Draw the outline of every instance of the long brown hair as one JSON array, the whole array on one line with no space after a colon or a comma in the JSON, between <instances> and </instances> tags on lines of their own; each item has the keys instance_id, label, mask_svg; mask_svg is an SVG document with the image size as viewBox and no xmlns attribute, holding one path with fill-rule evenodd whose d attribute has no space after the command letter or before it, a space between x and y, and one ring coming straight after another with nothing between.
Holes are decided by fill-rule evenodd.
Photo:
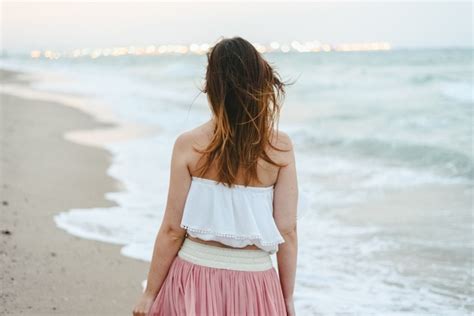
<instances>
[{"instance_id":1,"label":"long brown hair","mask_svg":"<svg viewBox=\"0 0 474 316\"><path fill-rule=\"evenodd\" d=\"M260 183L257 172L258 162L260 158L273 165L280 167L284 166L272 160L265 151L269 146L280 151L285 151L273 145L271 141L275 131L274 127L276 122L276 132L278 136L278 121L287 83L283 83L279 75L261 55L251 43L240 37L220 39L207 53L207 67L204 87L201 91L207 94L216 123L210 144L204 150L193 148L202 155L200 159L201 165L197 168L197 172L202 178L212 166L218 167L218 181L232 187L239 171L244 171L246 187L253 181Z\"/></svg>"}]
</instances>

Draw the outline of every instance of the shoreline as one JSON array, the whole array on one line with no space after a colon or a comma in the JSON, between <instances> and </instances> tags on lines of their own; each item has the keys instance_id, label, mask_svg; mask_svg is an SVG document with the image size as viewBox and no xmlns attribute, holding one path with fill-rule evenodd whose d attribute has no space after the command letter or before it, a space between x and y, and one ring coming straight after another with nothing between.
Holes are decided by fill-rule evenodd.
<instances>
[{"instance_id":1,"label":"shoreline","mask_svg":"<svg viewBox=\"0 0 474 316\"><path fill-rule=\"evenodd\" d=\"M105 193L121 191L119 182L106 173L112 160L112 154L100 146L107 142L124 140L123 136L135 137L149 131L141 130L128 134L134 128L120 126L118 121L109 116L98 117L77 105L60 103L62 96L55 100L30 93L26 98L17 95L28 90L29 81L22 73L0 70L2 80L1 103L1 185L1 259L2 273L0 281L2 285L0 314L17 315L115 315L130 314L135 302L142 290L141 283L146 277L149 263L125 257L120 252L121 246L76 237L57 227L53 219L55 215L73 208L112 207L116 204L106 199ZM112 138L118 131L121 137ZM84 104L89 101L76 99Z\"/></svg>"},{"instance_id":2,"label":"shoreline","mask_svg":"<svg viewBox=\"0 0 474 316\"><path fill-rule=\"evenodd\" d=\"M99 127L85 130L81 129L66 131L64 137L68 140L81 144L103 148L108 143L118 142L136 138L155 133L161 131L155 127L151 128L129 123L122 120L107 106L100 102L87 96L75 95L64 93L49 92L36 90L30 86L32 82L38 80L43 80L40 75L22 73L8 70L0 69L0 77L2 77L2 86L0 93L16 96L25 99L57 103L69 107L76 109L91 116L99 123L108 124L104 127ZM3 80L5 75L7 75L7 80Z\"/></svg>"}]
</instances>

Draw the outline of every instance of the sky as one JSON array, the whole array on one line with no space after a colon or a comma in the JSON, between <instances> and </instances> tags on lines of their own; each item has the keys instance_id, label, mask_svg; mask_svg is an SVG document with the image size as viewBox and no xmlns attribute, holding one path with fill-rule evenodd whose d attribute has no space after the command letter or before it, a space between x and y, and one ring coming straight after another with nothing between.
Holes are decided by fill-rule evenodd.
<instances>
[{"instance_id":1,"label":"sky","mask_svg":"<svg viewBox=\"0 0 474 316\"><path fill-rule=\"evenodd\" d=\"M220 37L241 36L253 42L266 43L273 41L290 42L294 40L303 41L317 40L331 44L354 42L387 41L394 47L432 47L473 46L472 19L472 3L468 1L463 2L447 1L409 1L397 2L391 1L363 2L359 1L281 2L262 1L258 2L231 2L227 1L209 2L180 2L96 1L92 2L80 1L71 2L59 1L49 2L33 1L21 2L1 0L1 49L9 51L27 51L38 49L68 50L78 48L99 48L115 46L170 44L213 43Z\"/></svg>"}]
</instances>

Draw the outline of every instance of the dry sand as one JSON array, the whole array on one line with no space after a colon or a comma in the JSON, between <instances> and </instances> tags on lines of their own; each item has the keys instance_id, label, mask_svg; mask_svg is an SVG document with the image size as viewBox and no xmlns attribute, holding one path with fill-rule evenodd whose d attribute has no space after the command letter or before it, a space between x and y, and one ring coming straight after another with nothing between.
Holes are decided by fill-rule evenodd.
<instances>
[{"instance_id":1,"label":"dry sand","mask_svg":"<svg viewBox=\"0 0 474 316\"><path fill-rule=\"evenodd\" d=\"M112 158L107 151L97 147L85 146L65 140L63 135L69 131L114 127L110 124L96 121L90 114L49 101L19 98L2 92L0 96L0 206L1 212L0 233L0 315L130 315L134 304L141 291L140 282L145 279L149 264L124 257L120 253L120 247L108 244L77 238L56 227L53 218L55 214L73 208L106 207L114 204L104 198L104 193L120 190L120 184L105 173ZM16 79L13 73L1 71L2 83L29 84Z\"/></svg>"}]
</instances>

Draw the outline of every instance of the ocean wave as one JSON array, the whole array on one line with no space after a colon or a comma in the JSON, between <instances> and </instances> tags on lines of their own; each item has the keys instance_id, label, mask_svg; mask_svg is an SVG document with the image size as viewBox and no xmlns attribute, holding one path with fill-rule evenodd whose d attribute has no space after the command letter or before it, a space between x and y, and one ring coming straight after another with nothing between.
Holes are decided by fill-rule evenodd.
<instances>
[{"instance_id":1,"label":"ocean wave","mask_svg":"<svg viewBox=\"0 0 474 316\"><path fill-rule=\"evenodd\" d=\"M358 157L372 160L377 159L380 163L384 163L388 166L392 166L407 167L417 171L425 170L434 172L433 181L435 179L448 183L452 183L457 179L461 182L471 182L474 178L474 159L466 153L443 146L420 143L414 143L406 142L394 139L389 139L370 137L353 138L323 137L318 137L304 131L296 136L300 138L302 143L302 148L310 148L317 152L338 155L347 159L351 157Z\"/></svg>"},{"instance_id":2,"label":"ocean wave","mask_svg":"<svg viewBox=\"0 0 474 316\"><path fill-rule=\"evenodd\" d=\"M444 83L441 87L441 91L444 96L450 99L457 101L474 105L474 87L473 83L461 82L456 82L454 83Z\"/></svg>"}]
</instances>

